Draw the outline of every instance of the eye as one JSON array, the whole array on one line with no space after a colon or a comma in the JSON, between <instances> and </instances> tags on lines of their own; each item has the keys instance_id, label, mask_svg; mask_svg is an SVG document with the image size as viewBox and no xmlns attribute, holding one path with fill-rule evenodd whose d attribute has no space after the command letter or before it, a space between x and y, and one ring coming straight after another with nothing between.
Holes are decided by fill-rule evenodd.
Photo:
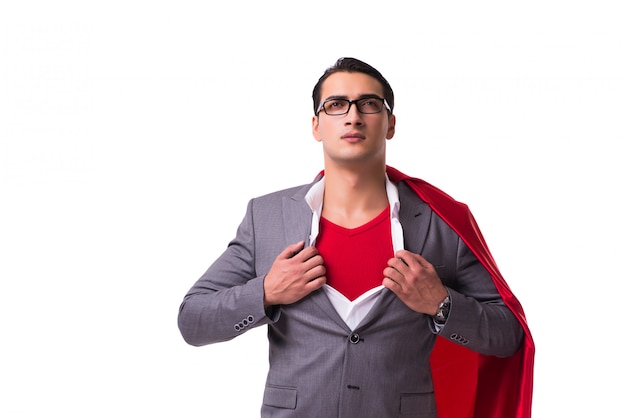
<instances>
[{"instance_id":1,"label":"eye","mask_svg":"<svg viewBox=\"0 0 626 418\"><path fill-rule=\"evenodd\" d=\"M365 99L361 99L358 103L360 109L365 113L377 113L381 108L382 104L380 99L374 98L363 98Z\"/></svg>"},{"instance_id":2,"label":"eye","mask_svg":"<svg viewBox=\"0 0 626 418\"><path fill-rule=\"evenodd\" d=\"M332 109L340 109L346 106L346 102L343 100L331 100L327 102L326 103L326 107Z\"/></svg>"}]
</instances>

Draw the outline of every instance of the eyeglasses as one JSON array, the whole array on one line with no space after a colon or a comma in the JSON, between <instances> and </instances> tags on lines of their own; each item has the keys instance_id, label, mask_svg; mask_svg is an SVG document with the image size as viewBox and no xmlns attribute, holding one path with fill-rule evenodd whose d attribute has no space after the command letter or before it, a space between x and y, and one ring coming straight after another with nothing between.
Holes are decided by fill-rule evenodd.
<instances>
[{"instance_id":1,"label":"eyeglasses","mask_svg":"<svg viewBox=\"0 0 626 418\"><path fill-rule=\"evenodd\" d=\"M318 109L317 114L323 110L328 115L335 116L347 114L350 110L352 104L355 104L358 111L363 114L373 114L380 113L385 107L389 113L392 113L384 98L376 97L367 97L362 99L353 100L334 98L327 99L322 103Z\"/></svg>"}]
</instances>

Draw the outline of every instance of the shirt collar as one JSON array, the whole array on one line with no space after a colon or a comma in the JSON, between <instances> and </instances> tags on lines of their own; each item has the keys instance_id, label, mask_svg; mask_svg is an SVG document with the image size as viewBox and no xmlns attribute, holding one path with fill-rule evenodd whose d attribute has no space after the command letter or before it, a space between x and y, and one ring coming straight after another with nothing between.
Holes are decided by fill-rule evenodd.
<instances>
[{"instance_id":1,"label":"shirt collar","mask_svg":"<svg viewBox=\"0 0 626 418\"><path fill-rule=\"evenodd\" d=\"M323 198L325 186L325 178L323 177L312 186L306 194L305 199L312 211L321 214L323 205ZM389 177L385 173L387 195L392 213L399 210L399 196L397 186L390 181Z\"/></svg>"},{"instance_id":2,"label":"shirt collar","mask_svg":"<svg viewBox=\"0 0 626 418\"><path fill-rule=\"evenodd\" d=\"M323 205L323 200L325 185L325 178L323 177L311 187L305 196L305 200L311 209L313 214L310 241L311 245L313 245L319 232L319 226ZM387 195L390 207L390 215L393 223L399 221L399 212L400 204L398 190L397 186L391 181L385 173Z\"/></svg>"}]
</instances>

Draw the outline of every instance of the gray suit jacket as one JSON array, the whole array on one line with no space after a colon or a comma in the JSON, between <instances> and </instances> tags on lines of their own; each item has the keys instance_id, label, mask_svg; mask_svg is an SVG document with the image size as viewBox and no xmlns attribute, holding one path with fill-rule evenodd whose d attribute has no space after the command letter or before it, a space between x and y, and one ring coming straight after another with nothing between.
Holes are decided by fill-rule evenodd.
<instances>
[{"instance_id":1,"label":"gray suit jacket","mask_svg":"<svg viewBox=\"0 0 626 418\"><path fill-rule=\"evenodd\" d=\"M234 240L185 296L179 312L179 328L185 340L190 344L199 346L229 340L256 326L268 325L270 364L261 412L261 417L342 418L375 418L408 417L435 418L437 414L429 363L430 354L437 337L430 317L410 310L389 289L384 289L375 305L356 329L350 330L334 309L324 292L319 290L291 305L278 306L266 314L263 305L263 279L278 254L289 244L308 239L313 215L304 198L311 184L277 192L251 200ZM421 254L434 265L451 296L451 311L441 336L483 354L505 356L515 353L523 338L522 328L501 298L487 272L454 231L404 184L399 183L400 219L404 231L405 249Z\"/></svg>"}]
</instances>

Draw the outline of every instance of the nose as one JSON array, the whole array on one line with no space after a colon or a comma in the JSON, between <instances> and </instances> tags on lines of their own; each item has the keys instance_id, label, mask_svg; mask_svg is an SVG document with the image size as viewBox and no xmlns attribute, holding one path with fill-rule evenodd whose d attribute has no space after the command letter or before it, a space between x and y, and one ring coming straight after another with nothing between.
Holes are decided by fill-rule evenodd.
<instances>
[{"instance_id":1,"label":"nose","mask_svg":"<svg viewBox=\"0 0 626 418\"><path fill-rule=\"evenodd\" d=\"M348 110L348 112L345 116L345 124L348 125L361 125L362 123L362 114L359 112L357 107L355 103L351 103L351 105Z\"/></svg>"}]
</instances>

